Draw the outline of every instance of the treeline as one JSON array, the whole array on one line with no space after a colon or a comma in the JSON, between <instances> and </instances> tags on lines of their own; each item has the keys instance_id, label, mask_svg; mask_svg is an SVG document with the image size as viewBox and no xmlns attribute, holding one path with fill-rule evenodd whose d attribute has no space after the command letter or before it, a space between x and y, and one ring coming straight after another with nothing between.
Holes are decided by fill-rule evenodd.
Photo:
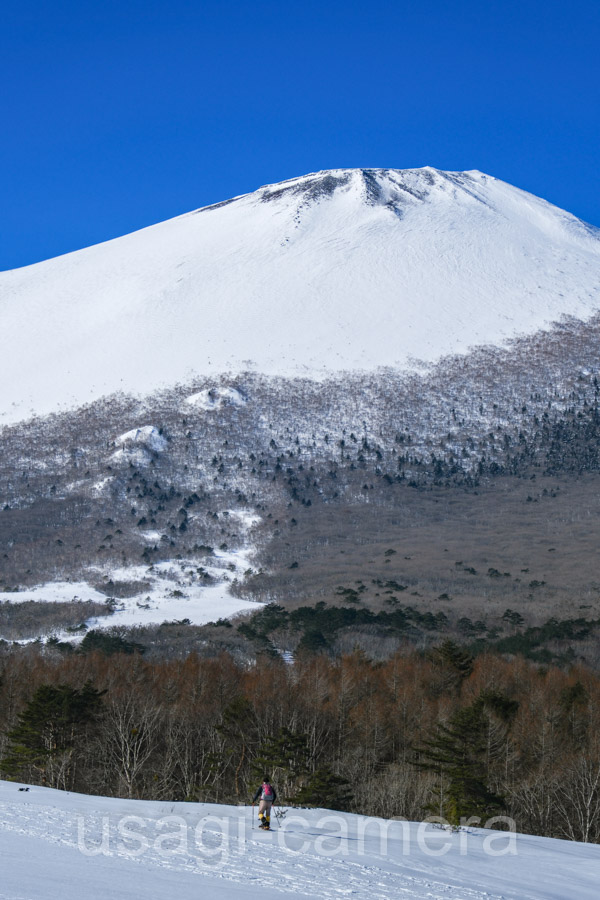
<instances>
[{"instance_id":1,"label":"treeline","mask_svg":"<svg viewBox=\"0 0 600 900\"><path fill-rule=\"evenodd\" d=\"M153 799L234 803L248 801L265 770L271 774L283 802L343 809L370 815L419 819L433 813L458 822L462 816L502 813L513 818L519 831L600 843L600 676L582 667L567 672L516 658L510 661L494 655L476 657L448 640L425 655L412 651L375 664L359 651L333 661L325 655L300 654L292 665L262 654L254 665L241 665L225 654L217 658L151 661L136 653L62 655L29 648L7 652L0 660L0 766L2 777L86 793Z\"/></svg>"},{"instance_id":2,"label":"treeline","mask_svg":"<svg viewBox=\"0 0 600 900\"><path fill-rule=\"evenodd\" d=\"M289 611L276 603L268 603L248 621L237 626L237 632L250 641L254 648L275 655L277 646L293 651L329 652L340 656L340 634L365 651L371 637L369 649L383 645L383 638L395 639L396 651L407 641L422 646L458 634L470 641L469 650L475 656L485 653L518 654L538 663L570 665L576 660L574 645L595 638L600 626L600 620L580 618L559 620L553 617L540 625L524 628L524 618L516 611L509 609L490 626L481 620L474 621L465 616L451 619L443 612L421 612L413 606L400 606L397 597L391 596L383 602L392 606L391 611L374 612L366 607L326 605L322 600L311 606L300 606ZM338 588L337 593L348 603L358 603L360 589ZM394 590L406 589L393 580L379 583L394 586ZM392 654L370 652L369 656L377 660ZM222 620L212 624L231 629L231 622Z\"/></svg>"}]
</instances>

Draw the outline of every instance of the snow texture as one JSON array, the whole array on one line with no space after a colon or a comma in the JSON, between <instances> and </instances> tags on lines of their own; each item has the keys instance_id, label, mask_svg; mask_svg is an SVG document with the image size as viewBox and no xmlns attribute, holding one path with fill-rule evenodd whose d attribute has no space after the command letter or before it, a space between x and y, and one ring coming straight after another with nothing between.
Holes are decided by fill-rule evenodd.
<instances>
[{"instance_id":1,"label":"snow texture","mask_svg":"<svg viewBox=\"0 0 600 900\"><path fill-rule=\"evenodd\" d=\"M143 426L131 430L120 436L116 440L116 444L121 445L123 449L132 445L141 445L157 453L163 452L167 445L167 441L160 433L159 429L154 426Z\"/></svg>"},{"instance_id":2,"label":"snow texture","mask_svg":"<svg viewBox=\"0 0 600 900\"><path fill-rule=\"evenodd\" d=\"M187 619L192 625L201 625L220 618L228 618L243 612L256 611L262 604L233 597L229 588L234 579L241 580L251 566L253 550L247 548L234 551L215 550L205 565L200 567L197 560L168 560L149 566L130 566L116 569L110 568L90 572L90 581L139 583L145 585L137 594L116 602L113 614L87 620L88 628L100 629L116 626L140 626ZM50 602L92 601L104 604L111 585L104 587L104 593L84 582L50 582L30 589L13 592L0 592L0 602L20 603L26 601ZM248 531L261 518L246 511L239 511L237 515L242 526ZM55 636L75 643L85 635L59 632ZM147 532L145 536L150 542L152 532Z\"/></svg>"},{"instance_id":3,"label":"snow texture","mask_svg":"<svg viewBox=\"0 0 600 900\"><path fill-rule=\"evenodd\" d=\"M246 401L238 390L231 388L214 388L202 390L186 398L185 402L190 405L199 409L210 411L223 408L226 405L241 406L245 405Z\"/></svg>"},{"instance_id":4,"label":"snow texture","mask_svg":"<svg viewBox=\"0 0 600 900\"><path fill-rule=\"evenodd\" d=\"M598 846L522 835L513 836L471 827L455 834L432 826L372 819L324 810L289 810L278 829L266 834L253 828L252 809L204 804L139 801L92 797L35 787L23 792L16 783L0 782L0 845L2 849L1 900L139 900L215 898L219 900L269 900L289 896L338 900L347 896L372 900L594 900L598 895Z\"/></svg>"},{"instance_id":5,"label":"snow texture","mask_svg":"<svg viewBox=\"0 0 600 900\"><path fill-rule=\"evenodd\" d=\"M159 429L154 426L143 426L129 431L115 439L115 446L120 447L109 458L114 462L125 462L141 466L149 465L154 458L165 450L168 442L160 433Z\"/></svg>"},{"instance_id":6,"label":"snow texture","mask_svg":"<svg viewBox=\"0 0 600 900\"><path fill-rule=\"evenodd\" d=\"M340 371L419 366L481 344L498 344L514 336L533 333L566 315L586 319L600 308L600 232L543 200L478 171L454 173L428 168L411 170L351 169L310 174L196 211L103 244L0 275L0 325L4 341L0 372L0 424L81 405L118 391L141 395L197 377L244 371L317 378ZM207 410L244 399L202 392L189 400Z\"/></svg>"}]
</instances>

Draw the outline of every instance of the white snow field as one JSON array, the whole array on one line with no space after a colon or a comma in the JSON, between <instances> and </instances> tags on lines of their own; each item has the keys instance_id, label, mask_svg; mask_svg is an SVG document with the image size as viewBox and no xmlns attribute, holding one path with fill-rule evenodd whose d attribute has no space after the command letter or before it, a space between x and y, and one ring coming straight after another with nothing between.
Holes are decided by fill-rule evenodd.
<instances>
[{"instance_id":1,"label":"white snow field","mask_svg":"<svg viewBox=\"0 0 600 900\"><path fill-rule=\"evenodd\" d=\"M599 846L472 828L454 834L434 826L373 819L323 810L289 810L277 830L267 833L253 829L252 808L110 799L32 787L26 793L16 783L0 782L0 900L173 900L212 900L270 900L287 895L332 900L349 897L383 900L597 900L600 871Z\"/></svg>"},{"instance_id":2,"label":"white snow field","mask_svg":"<svg viewBox=\"0 0 600 900\"><path fill-rule=\"evenodd\" d=\"M512 336L533 333L566 315L585 319L600 309L600 232L543 200L478 171L454 173L428 168L409 170L335 170L308 175L167 221L106 243L0 275L0 328L4 344L0 362L0 424L83 404L119 390L141 395L201 376L249 370L272 374L318 377L347 370L370 370L383 366L405 367L466 351L473 345L501 343ZM232 400L198 394L199 408Z\"/></svg>"},{"instance_id":3,"label":"white snow field","mask_svg":"<svg viewBox=\"0 0 600 900\"><path fill-rule=\"evenodd\" d=\"M186 619L193 625L202 625L219 618L227 618L243 612L255 611L263 604L234 597L229 590L233 579L241 579L251 566L252 549L242 549L235 551L214 550L209 563L200 568L212 581L208 585L200 573L197 561L183 559L161 561L150 566L144 565L90 570L90 580L97 580L102 577L106 580L144 583L145 587L132 596L116 601L112 615L89 619L86 623L88 628L104 628L116 626L139 626ZM92 601L103 604L108 596L85 582L56 581L43 584L25 590L5 592L0 591L0 603ZM76 642L85 635L53 631L54 636ZM242 512L242 517L252 525L258 518Z\"/></svg>"}]
</instances>

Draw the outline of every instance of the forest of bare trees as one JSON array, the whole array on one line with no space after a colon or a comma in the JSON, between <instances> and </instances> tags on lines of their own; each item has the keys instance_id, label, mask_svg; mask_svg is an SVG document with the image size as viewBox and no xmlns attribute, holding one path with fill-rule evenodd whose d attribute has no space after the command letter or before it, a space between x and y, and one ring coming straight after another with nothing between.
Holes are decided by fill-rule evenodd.
<instances>
[{"instance_id":1,"label":"forest of bare trees","mask_svg":"<svg viewBox=\"0 0 600 900\"><path fill-rule=\"evenodd\" d=\"M382 817L403 816L415 821L433 813L458 822L462 816L502 813L513 818L519 831L600 843L600 676L583 666L567 671L516 658L509 660L490 654L475 658L449 639L425 654L410 650L377 664L358 651L334 660L320 654L300 654L292 664L260 655L254 664L236 663L228 654L206 660L192 654L183 660L148 661L138 654L78 654L67 656L31 647L3 652L0 671L0 766L4 778L110 796L238 803L247 802L265 768L270 772L284 803L339 808Z\"/></svg>"}]
</instances>

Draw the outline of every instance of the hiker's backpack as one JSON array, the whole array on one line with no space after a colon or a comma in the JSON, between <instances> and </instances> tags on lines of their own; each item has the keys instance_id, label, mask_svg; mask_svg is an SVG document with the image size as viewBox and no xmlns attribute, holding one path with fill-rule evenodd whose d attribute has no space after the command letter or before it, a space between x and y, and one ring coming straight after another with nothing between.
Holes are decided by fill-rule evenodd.
<instances>
[{"instance_id":1,"label":"hiker's backpack","mask_svg":"<svg viewBox=\"0 0 600 900\"><path fill-rule=\"evenodd\" d=\"M262 799L269 801L273 801L273 790L272 786L268 783L264 783L262 789Z\"/></svg>"}]
</instances>

